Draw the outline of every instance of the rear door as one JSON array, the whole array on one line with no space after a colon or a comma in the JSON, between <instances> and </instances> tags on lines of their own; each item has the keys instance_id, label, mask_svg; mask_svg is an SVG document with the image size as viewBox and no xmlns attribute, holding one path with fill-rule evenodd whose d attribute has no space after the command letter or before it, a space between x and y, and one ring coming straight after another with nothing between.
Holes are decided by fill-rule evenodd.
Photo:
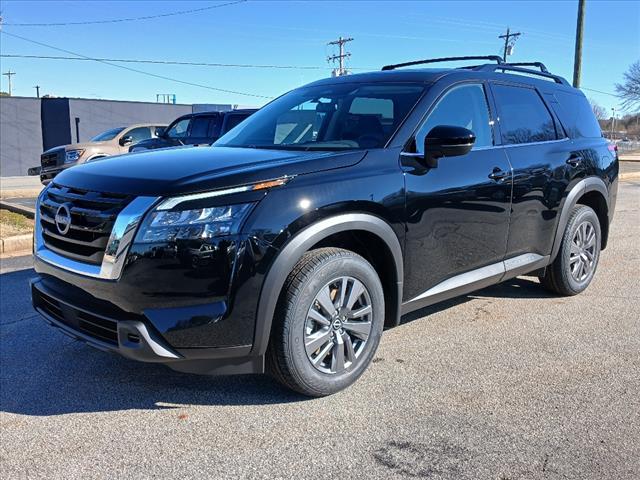
<instances>
[{"instance_id":1,"label":"rear door","mask_svg":"<svg viewBox=\"0 0 640 480\"><path fill-rule=\"evenodd\" d=\"M417 152L422 153L425 135L434 127L440 125L460 126L472 130L476 136L475 146L467 155L439 159L436 169L405 168L407 221L405 264L404 300L419 306L433 303L433 287L453 277L499 263L504 259L508 234L511 193L511 169L503 148L495 144L492 117L487 99L485 83L460 83L443 92L433 106L415 135ZM498 277L502 274L501 266L480 272L486 278ZM478 279L474 277L460 281L471 283Z\"/></svg>"},{"instance_id":2,"label":"rear door","mask_svg":"<svg viewBox=\"0 0 640 480\"><path fill-rule=\"evenodd\" d=\"M507 258L530 253L542 256L549 255L552 248L559 209L572 174L566 167L573 156L571 142L567 137L552 111L544 101L539 91L534 86L493 82L491 88L498 110L500 138L513 169L513 196L509 235L507 246Z\"/></svg>"}]
</instances>

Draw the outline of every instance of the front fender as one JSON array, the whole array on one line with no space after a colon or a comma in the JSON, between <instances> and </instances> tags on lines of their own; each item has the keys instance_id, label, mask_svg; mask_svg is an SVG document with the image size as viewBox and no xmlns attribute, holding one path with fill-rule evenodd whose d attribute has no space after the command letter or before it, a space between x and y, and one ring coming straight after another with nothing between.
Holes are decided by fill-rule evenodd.
<instances>
[{"instance_id":1,"label":"front fender","mask_svg":"<svg viewBox=\"0 0 640 480\"><path fill-rule=\"evenodd\" d=\"M375 215L364 213L348 213L327 218L312 224L299 232L285 244L273 262L265 278L259 299L252 354L257 355L263 355L266 351L271 330L272 322L280 293L289 274L297 262L313 245L334 234L347 231L364 231L374 234L383 240L392 254L396 272L398 300L402 298L403 263L400 243L393 229L383 220Z\"/></svg>"}]
</instances>

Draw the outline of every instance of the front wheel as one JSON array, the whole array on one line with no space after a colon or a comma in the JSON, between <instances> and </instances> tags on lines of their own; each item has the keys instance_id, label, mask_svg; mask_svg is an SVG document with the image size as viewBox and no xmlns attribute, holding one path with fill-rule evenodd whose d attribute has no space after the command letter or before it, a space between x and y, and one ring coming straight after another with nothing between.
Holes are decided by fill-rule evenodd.
<instances>
[{"instance_id":1,"label":"front wheel","mask_svg":"<svg viewBox=\"0 0 640 480\"><path fill-rule=\"evenodd\" d=\"M375 270L365 259L351 251L335 248L321 248L305 254L291 272L286 282L277 308L267 356L268 368L275 378L286 386L305 395L317 397L329 395L348 387L358 379L370 364L379 343L384 323L384 296L381 283Z\"/></svg>"},{"instance_id":2,"label":"front wheel","mask_svg":"<svg viewBox=\"0 0 640 480\"><path fill-rule=\"evenodd\" d=\"M572 211L565 230L559 252L555 260L546 270L545 274L541 278L542 285L549 290L567 296L575 295L585 290L593 279L599 260L601 245L601 230L599 220L594 210L587 206L577 205Z\"/></svg>"}]
</instances>

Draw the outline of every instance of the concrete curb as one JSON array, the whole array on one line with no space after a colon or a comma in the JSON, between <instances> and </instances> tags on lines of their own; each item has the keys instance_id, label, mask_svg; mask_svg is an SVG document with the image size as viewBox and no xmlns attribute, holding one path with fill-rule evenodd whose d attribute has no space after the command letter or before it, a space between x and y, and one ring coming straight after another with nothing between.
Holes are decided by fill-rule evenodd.
<instances>
[{"instance_id":1,"label":"concrete curb","mask_svg":"<svg viewBox=\"0 0 640 480\"><path fill-rule=\"evenodd\" d=\"M33 241L33 234L24 234L10 237L4 239L0 239L0 254L9 253L19 251L28 251L32 249Z\"/></svg>"},{"instance_id":2,"label":"concrete curb","mask_svg":"<svg viewBox=\"0 0 640 480\"><path fill-rule=\"evenodd\" d=\"M8 210L17 213L21 214L29 218L35 218L35 209L29 207L8 202L4 201L5 200L0 200L0 208Z\"/></svg>"},{"instance_id":3,"label":"concrete curb","mask_svg":"<svg viewBox=\"0 0 640 480\"><path fill-rule=\"evenodd\" d=\"M625 173L621 173L619 174L619 178L621 181L632 180L640 179L640 172L629 172Z\"/></svg>"}]
</instances>

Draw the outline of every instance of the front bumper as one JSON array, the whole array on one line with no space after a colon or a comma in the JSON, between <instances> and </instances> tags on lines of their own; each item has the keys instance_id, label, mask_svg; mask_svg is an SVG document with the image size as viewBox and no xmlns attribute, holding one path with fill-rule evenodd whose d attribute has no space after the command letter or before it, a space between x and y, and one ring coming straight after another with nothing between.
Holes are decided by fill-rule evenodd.
<instances>
[{"instance_id":1,"label":"front bumper","mask_svg":"<svg viewBox=\"0 0 640 480\"><path fill-rule=\"evenodd\" d=\"M143 362L164 364L177 371L200 374L227 374L264 373L264 356L250 356L251 346L240 346L220 348L191 349L187 348L179 349L172 347L153 326L143 318L132 315L130 319L116 318L122 313L112 310L107 314L97 314L94 309L77 299L71 300L50 287L40 278L35 278L30 281L33 306L49 325L58 329L63 333L94 348L107 352L117 353L127 358Z\"/></svg>"}]
</instances>

